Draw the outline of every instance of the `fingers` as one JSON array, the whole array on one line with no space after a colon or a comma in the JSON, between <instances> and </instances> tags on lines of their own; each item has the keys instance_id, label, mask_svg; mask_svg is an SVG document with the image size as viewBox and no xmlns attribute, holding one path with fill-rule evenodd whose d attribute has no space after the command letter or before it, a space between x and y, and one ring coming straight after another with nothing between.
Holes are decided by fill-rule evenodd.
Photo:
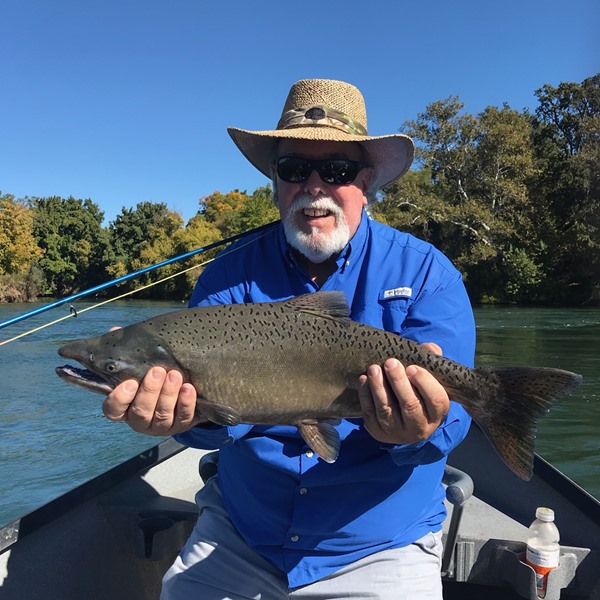
<instances>
[{"instance_id":1,"label":"fingers","mask_svg":"<svg viewBox=\"0 0 600 600\"><path fill-rule=\"evenodd\" d=\"M441 355L443 355L442 348L437 344L433 342L428 342L421 344L423 347L434 354Z\"/></svg>"},{"instance_id":2,"label":"fingers","mask_svg":"<svg viewBox=\"0 0 600 600\"><path fill-rule=\"evenodd\" d=\"M187 430L199 421L195 416L196 392L191 384L184 384L182 376L177 370L168 372L160 367L153 367L146 375L139 386L134 380L124 382L115 388L103 403L103 413L112 421L126 421L133 430L152 435L171 435Z\"/></svg>"},{"instance_id":3,"label":"fingers","mask_svg":"<svg viewBox=\"0 0 600 600\"><path fill-rule=\"evenodd\" d=\"M375 437L393 435L395 429L402 420L398 403L394 398L388 382L379 365L371 365L367 371L367 375L359 377L359 397L367 430Z\"/></svg>"},{"instance_id":4,"label":"fingers","mask_svg":"<svg viewBox=\"0 0 600 600\"><path fill-rule=\"evenodd\" d=\"M424 407L424 413L426 414L429 425L434 425L436 429L445 418L450 408L450 401L447 392L439 382L426 370L421 367L412 365L406 368L407 376L413 388L416 389L418 395L422 400Z\"/></svg>"},{"instance_id":5,"label":"fingers","mask_svg":"<svg viewBox=\"0 0 600 600\"><path fill-rule=\"evenodd\" d=\"M449 399L445 390L429 372L422 368L413 365L406 368L396 359L388 359L384 364L383 369L377 365L370 366L366 375L360 376L358 391L364 418L365 426L371 435L382 442L397 444L410 444L427 439L443 421L449 409ZM436 350L442 351L437 345Z\"/></svg>"}]
</instances>

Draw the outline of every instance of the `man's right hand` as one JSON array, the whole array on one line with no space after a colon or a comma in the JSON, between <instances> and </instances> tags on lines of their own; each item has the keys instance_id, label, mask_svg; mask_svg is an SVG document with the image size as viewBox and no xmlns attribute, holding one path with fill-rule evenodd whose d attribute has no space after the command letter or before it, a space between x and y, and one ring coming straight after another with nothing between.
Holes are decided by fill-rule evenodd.
<instances>
[{"instance_id":1,"label":"man's right hand","mask_svg":"<svg viewBox=\"0 0 600 600\"><path fill-rule=\"evenodd\" d=\"M182 373L174 370L167 372L163 367L153 367L148 372L140 385L134 380L126 381L118 385L108 396L103 403L103 413L109 420L126 422L134 431L157 436L168 436L183 432L200 423L201 419L195 416L197 392L190 383L183 383Z\"/></svg>"}]
</instances>

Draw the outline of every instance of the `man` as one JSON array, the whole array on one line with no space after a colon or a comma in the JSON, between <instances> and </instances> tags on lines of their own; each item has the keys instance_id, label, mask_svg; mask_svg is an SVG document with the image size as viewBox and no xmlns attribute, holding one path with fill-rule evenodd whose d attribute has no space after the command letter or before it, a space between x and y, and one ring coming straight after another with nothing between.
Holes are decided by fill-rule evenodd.
<instances>
[{"instance_id":1,"label":"man","mask_svg":"<svg viewBox=\"0 0 600 600\"><path fill-rule=\"evenodd\" d=\"M444 490L441 481L447 454L466 436L470 419L428 372L391 358L382 365L370 365L360 380L359 395L365 419L343 420L337 428L342 440L338 461L329 465L312 452L294 427L253 425L216 426L194 418L196 391L176 372L153 367L139 387L132 381L120 384L104 403L107 418L125 421L135 430L158 435L172 434L184 444L202 448L220 448L219 473L196 495L201 514L193 534L163 581L163 599L238 599L441 598L440 564ZM364 209L376 190L406 173L413 159L413 142L404 135L368 136L364 100L356 87L339 81L302 80L292 86L276 130L254 132L233 128L228 131L244 155L262 172L273 179L274 199L280 209L282 224L245 240L202 272L189 306L280 300L319 290L340 290L346 293L353 320L403 335L472 367L475 337L472 313L460 275L443 255L428 244L369 219Z\"/></svg>"}]
</instances>

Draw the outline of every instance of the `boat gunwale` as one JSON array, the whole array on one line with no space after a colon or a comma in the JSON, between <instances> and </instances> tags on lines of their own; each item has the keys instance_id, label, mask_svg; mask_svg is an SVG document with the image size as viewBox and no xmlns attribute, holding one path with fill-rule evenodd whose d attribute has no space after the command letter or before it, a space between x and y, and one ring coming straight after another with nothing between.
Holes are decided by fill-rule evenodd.
<instances>
[{"instance_id":1,"label":"boat gunwale","mask_svg":"<svg viewBox=\"0 0 600 600\"><path fill-rule=\"evenodd\" d=\"M0 554L6 551L16 544L19 540L57 519L76 507L104 493L122 483L130 477L144 473L153 467L183 451L187 448L173 439L169 438L130 458L123 461L115 466L70 490L41 506L8 523L0 528Z\"/></svg>"}]
</instances>

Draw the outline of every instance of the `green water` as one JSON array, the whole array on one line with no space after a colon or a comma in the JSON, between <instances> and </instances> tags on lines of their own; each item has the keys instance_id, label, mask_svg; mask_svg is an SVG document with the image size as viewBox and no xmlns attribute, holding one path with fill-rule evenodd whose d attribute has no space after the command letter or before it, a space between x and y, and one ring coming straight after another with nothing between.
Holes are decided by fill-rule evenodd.
<instances>
[{"instance_id":1,"label":"green water","mask_svg":"<svg viewBox=\"0 0 600 600\"><path fill-rule=\"evenodd\" d=\"M476 309L477 335L477 364L546 366L567 369L583 375L583 383L574 393L557 404L540 422L536 447L537 452L596 497L600 499L600 309L557 309L485 307Z\"/></svg>"},{"instance_id":2,"label":"green water","mask_svg":"<svg viewBox=\"0 0 600 600\"><path fill-rule=\"evenodd\" d=\"M55 375L54 368L65 361L56 355L57 349L68 340L103 333L112 325L133 323L159 313L181 308L181 304L134 301L120 301L66 320L22 339L0 347L0 526L43 504L124 460L157 443L158 439L134 433L125 425L106 421L100 410L102 397L66 384ZM535 309L485 307L475 310L478 329L477 364L551 366L575 371L584 375L583 385L558 405L541 421L537 446L538 452L592 494L600 497L600 309L579 310ZM0 341L69 313L68 308L59 308L0 331ZM0 305L0 322L33 309L35 305ZM76 308L80 311L89 303L79 303Z\"/></svg>"}]
</instances>

